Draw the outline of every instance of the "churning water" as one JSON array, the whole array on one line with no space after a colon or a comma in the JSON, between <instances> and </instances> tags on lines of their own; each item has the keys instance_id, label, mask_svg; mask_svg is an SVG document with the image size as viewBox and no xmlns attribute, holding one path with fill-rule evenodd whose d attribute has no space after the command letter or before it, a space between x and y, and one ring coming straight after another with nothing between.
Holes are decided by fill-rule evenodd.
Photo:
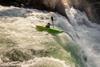
<instances>
[{"instance_id":1,"label":"churning water","mask_svg":"<svg viewBox=\"0 0 100 67\"><path fill-rule=\"evenodd\" d=\"M55 16L56 19L55 24L56 25L61 28L71 37L73 41L77 43L81 48L80 55L81 56L83 57L84 54L86 57L84 61L83 61L86 65L88 67L100 67L100 25L99 25L95 23L93 23L90 21L85 13L86 12L82 12L73 8L68 8L70 9L66 9L66 12L70 20L70 22L67 21L69 20L65 20L67 19L63 17L56 14L55 13L56 18ZM3 16L4 15L12 17L13 15L15 18L16 14L19 14L16 16L20 16L20 15L22 16L25 12L26 14L25 10L18 12L16 12L20 10L21 9L16 10L16 7L13 12L13 10L9 10L6 12L4 12L4 11L0 13L0 16ZM2 9L1 7L0 9Z\"/></svg>"},{"instance_id":2,"label":"churning water","mask_svg":"<svg viewBox=\"0 0 100 67\"><path fill-rule=\"evenodd\" d=\"M75 42L81 47L82 51L79 53L84 54L85 54L86 58L85 59L86 67L100 67L100 25L99 25L95 23L93 23L90 21L85 13L86 12L82 12L76 9L74 9L73 7L69 9L66 9L66 12L70 20L70 22L69 22L65 19L63 18L65 17L57 17L56 24L58 26L64 30L68 35L69 33L69 35L73 40Z\"/></svg>"}]
</instances>

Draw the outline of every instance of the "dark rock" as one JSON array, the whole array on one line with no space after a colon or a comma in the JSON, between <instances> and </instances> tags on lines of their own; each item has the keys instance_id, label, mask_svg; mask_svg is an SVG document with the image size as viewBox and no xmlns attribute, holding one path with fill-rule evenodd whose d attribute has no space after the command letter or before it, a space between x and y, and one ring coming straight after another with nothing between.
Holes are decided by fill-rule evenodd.
<instances>
[{"instance_id":1,"label":"dark rock","mask_svg":"<svg viewBox=\"0 0 100 67\"><path fill-rule=\"evenodd\" d=\"M42 10L53 11L55 11L64 16L68 19L68 18L65 11L65 7L62 1L63 0L0 0L0 4L6 6L11 6L11 5L19 7L23 7L34 8Z\"/></svg>"},{"instance_id":2,"label":"dark rock","mask_svg":"<svg viewBox=\"0 0 100 67\"><path fill-rule=\"evenodd\" d=\"M85 62L87 62L87 57L85 56L83 57Z\"/></svg>"},{"instance_id":3,"label":"dark rock","mask_svg":"<svg viewBox=\"0 0 100 67\"><path fill-rule=\"evenodd\" d=\"M100 19L99 21L100 17L100 0L69 0L71 1L71 5L78 9L82 11L85 11L90 20L95 21L97 21L95 22L100 24Z\"/></svg>"}]
</instances>

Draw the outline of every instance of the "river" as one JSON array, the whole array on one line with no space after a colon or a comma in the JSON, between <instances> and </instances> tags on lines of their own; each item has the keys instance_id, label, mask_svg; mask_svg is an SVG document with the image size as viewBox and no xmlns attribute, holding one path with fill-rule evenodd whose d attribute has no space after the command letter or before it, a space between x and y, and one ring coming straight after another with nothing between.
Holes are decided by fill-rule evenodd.
<instances>
[{"instance_id":1,"label":"river","mask_svg":"<svg viewBox=\"0 0 100 67\"><path fill-rule=\"evenodd\" d=\"M85 54L85 58L83 58L85 60L83 61L86 65L86 67L100 67L100 25L97 24L90 21L85 13L86 12L82 12L78 10L73 8L74 7L70 7L72 8L66 9L66 12L70 20L70 22L63 17L59 16L56 15L56 19L58 20L55 21L55 25L59 27L64 30L68 35L69 33L69 35L72 39L72 40L78 44L78 47L79 45L81 49L80 53L80 56L83 57Z\"/></svg>"}]
</instances>

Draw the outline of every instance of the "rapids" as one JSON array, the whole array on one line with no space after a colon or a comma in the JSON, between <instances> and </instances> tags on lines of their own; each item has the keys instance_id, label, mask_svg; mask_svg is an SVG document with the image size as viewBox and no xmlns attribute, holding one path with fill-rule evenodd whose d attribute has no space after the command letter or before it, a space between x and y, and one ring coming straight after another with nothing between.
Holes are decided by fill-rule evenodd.
<instances>
[{"instance_id":1,"label":"rapids","mask_svg":"<svg viewBox=\"0 0 100 67\"><path fill-rule=\"evenodd\" d=\"M64 30L68 35L69 33L69 35L72 39L72 40L78 44L81 48L81 49L80 53L79 53L83 60L83 61L86 65L86 67L100 67L100 25L99 25L95 23L93 23L90 21L85 13L86 12L82 12L76 9L75 10L72 6L72 8L66 9L66 12L70 20L70 22L69 22L63 17L59 17L61 16L56 15L56 19L58 20L55 21L55 25L59 27Z\"/></svg>"},{"instance_id":2,"label":"rapids","mask_svg":"<svg viewBox=\"0 0 100 67\"><path fill-rule=\"evenodd\" d=\"M64 30L64 32L66 32L71 38L73 42L77 43L77 45L81 47L81 52L80 50L78 54L82 57L80 58L84 61L82 61L86 66L84 67L100 67L100 25L99 25L95 23L93 23L90 21L85 13L86 12L82 12L76 9L75 10L72 6L72 8L66 9L66 12L70 20L70 22L68 22L68 20L64 17L60 15L55 13L53 14L55 19L54 24L58 27ZM36 22L41 20L38 17L37 19L35 15L39 13L40 16L40 13L42 17L42 14L44 18L45 14L46 14L47 18L48 18L48 16L49 14L44 13L46 12L38 12L38 10L34 10L28 11L28 8L27 10L23 8L9 7L8 8L6 7L8 10L4 9L4 7L0 7L1 12L0 13L1 22L10 22L8 21L13 22L11 21L16 22L18 22L20 24L20 25L18 25L19 27L21 24L21 23L19 22L21 22L24 20L28 22L29 22L29 24L30 24L34 22L32 21ZM43 19L45 20L42 20L42 22L46 22L46 23L50 21L49 19ZM33 13L30 13L30 17L28 14L28 16L26 15L30 12L33 11L34 15L31 14ZM22 26L26 26L25 25L26 24L27 27L28 24L26 22L24 25L23 22L22 25ZM13 19L14 19L17 21L10 20ZM19 21L18 21L16 19L18 19L19 17ZM28 26L29 28L30 30L30 27ZM6 21L5 19L6 17ZM16 27L17 25L15 25ZM22 29L24 29L23 27ZM22 17L24 18L21 18ZM22 46L23 48L23 45Z\"/></svg>"}]
</instances>

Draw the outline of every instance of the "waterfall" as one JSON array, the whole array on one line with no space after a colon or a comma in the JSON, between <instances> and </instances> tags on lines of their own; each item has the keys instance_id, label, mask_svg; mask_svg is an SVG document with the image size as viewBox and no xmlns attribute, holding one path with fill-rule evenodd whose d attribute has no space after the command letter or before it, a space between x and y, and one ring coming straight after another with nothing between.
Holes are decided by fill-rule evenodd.
<instances>
[{"instance_id":1,"label":"waterfall","mask_svg":"<svg viewBox=\"0 0 100 67\"><path fill-rule=\"evenodd\" d=\"M82 12L76 9L75 10L72 6L72 8L66 9L66 12L71 22L68 22L65 18L58 15L56 17L58 18L56 18L57 20L55 21L55 25L59 27L64 30L68 35L69 33L69 35L72 39L72 40L78 44L81 48L81 52L80 52L82 56L84 54L85 56L84 61L85 59L84 63L86 64L86 67L100 67L100 25L99 25L95 23L93 23L90 21L85 13L86 12Z\"/></svg>"},{"instance_id":2,"label":"waterfall","mask_svg":"<svg viewBox=\"0 0 100 67\"><path fill-rule=\"evenodd\" d=\"M85 12L82 12L80 10L75 9L73 7L66 9L67 16L68 15L70 22L66 18L58 14L56 14L54 13L54 16L55 16L55 23L54 23L58 27L64 30L65 33L67 33L71 38L73 42L78 43L76 45L80 46L81 50L79 52L77 52L80 56L81 57L82 61L84 63L84 66L81 66L81 67L100 67L100 25L96 24L96 23L93 23L88 19L87 15L85 14ZM48 18L48 17L45 17L45 14L46 14L46 16L49 16L49 13L47 15L46 12L38 12L38 10L32 10L32 9L24 9L24 8L18 8L18 7L6 7L5 8L0 6L0 10L2 11L0 12L0 20L1 20L0 22L2 23L1 28L3 30L6 31L6 27L5 27L7 23L10 23L13 22L11 26L13 25L14 22L14 26L12 27L9 26L7 27L8 30L10 29L13 30L13 27L14 27L15 31L17 31L17 29L16 28L19 27L18 30L24 32L23 30L23 28L25 28L25 32L26 30L29 31L29 33L33 32L34 33L33 31L33 25L35 25L35 22L40 22L41 21L41 19L40 19L42 17L42 22L44 21L44 22L49 22L49 21L51 22L49 19L45 19L43 20L44 17L46 18ZM10 33L15 35L15 37L17 37L17 35L20 35L21 33L19 32L16 33L16 35L15 35L15 32L12 31ZM18 45L19 47L23 47L23 45L25 46L28 46L28 45L25 44L23 43L23 45L21 44L21 46L19 46L19 44ZM11 37L17 40L16 38L13 37L13 35ZM29 34L25 33L25 37L26 37L26 34L29 35ZM3 25L5 28L3 29L2 25ZM29 36L29 40L31 38L31 36ZM32 30L30 26L32 26ZM12 40L11 43L13 43ZM30 24L32 23L33 25ZM4 10L3 12L2 10ZM4 21L5 23L3 23ZM21 23L22 21L23 23ZM16 26L15 24L17 24ZM24 25L25 27L23 27ZM28 27L27 29L26 27ZM8 33L9 31L7 31ZM6 34L6 32L4 34ZM17 33L19 33L19 34L17 34ZM31 43L31 41L29 41ZM16 45L16 43L14 43ZM24 24L25 21L25 24ZM38 15L38 14L40 14ZM35 18L33 19L33 18ZM20 28L20 27L22 27ZM22 29L20 30L20 29ZM1 31L1 32L3 32ZM41 35L39 34L39 35ZM18 40L20 40L18 39ZM8 41L7 42L8 43ZM36 42L38 42L36 41ZM41 42L43 42L41 41ZM4 45L4 46L6 46ZM31 46L29 45L29 46ZM35 46L33 45L33 46ZM5 48L5 49L7 49ZM0 60L2 60L0 59ZM54 60L56 60L54 59ZM51 14L50 14L51 15ZM40 18L39 17L40 17ZM34 22L34 23L33 23ZM21 25L22 25L22 26ZM30 30L30 31L29 30ZM22 33L23 34L23 33ZM37 34L37 33L36 33ZM32 34L31 35L32 35ZM34 34L33 34L34 35ZM24 35L23 35L24 36ZM20 36L21 37L21 36ZM5 37L4 37L5 38ZM14 41L15 42L15 41ZM33 41L32 41L33 42ZM33 62L33 61L32 61ZM61 63L62 63L62 62ZM76 67L77 67L77 66Z\"/></svg>"}]
</instances>

